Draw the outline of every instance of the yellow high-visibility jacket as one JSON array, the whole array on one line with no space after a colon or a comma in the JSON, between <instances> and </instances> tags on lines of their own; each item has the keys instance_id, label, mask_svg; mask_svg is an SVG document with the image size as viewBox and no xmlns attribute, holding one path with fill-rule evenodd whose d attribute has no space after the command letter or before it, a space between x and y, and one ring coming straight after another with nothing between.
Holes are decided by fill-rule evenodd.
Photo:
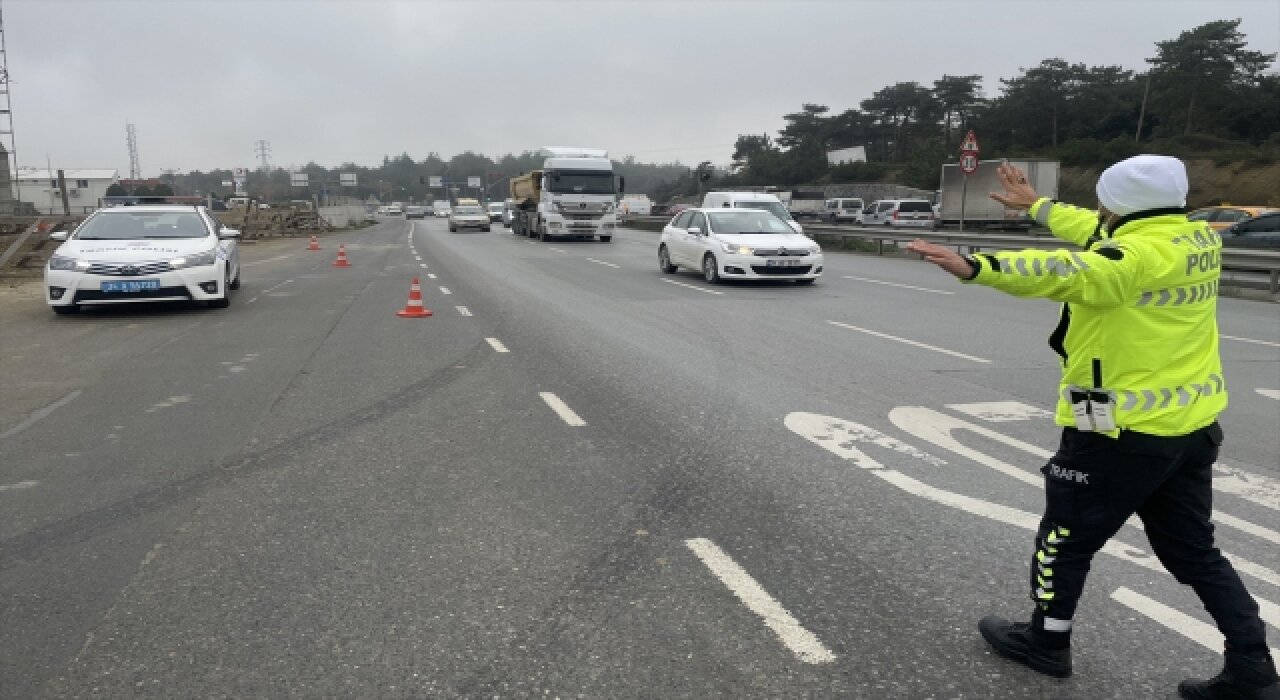
<instances>
[{"instance_id":1,"label":"yellow high-visibility jacket","mask_svg":"<svg viewBox=\"0 0 1280 700\"><path fill-rule=\"evenodd\" d=\"M1048 298L1063 302L1061 320L1049 342L1062 357L1063 369L1055 420L1059 425L1075 426L1070 396L1071 389L1101 389L1113 392L1117 428L1161 436L1181 436L1213 423L1228 404L1221 362L1216 314L1222 239L1204 222L1192 222L1179 210L1158 210L1122 217L1109 235L1098 226L1098 213L1042 198L1031 207L1030 215L1061 239L1082 246L1083 250L1025 250L973 255L978 270L970 282L992 287L1015 296Z\"/></svg>"}]
</instances>

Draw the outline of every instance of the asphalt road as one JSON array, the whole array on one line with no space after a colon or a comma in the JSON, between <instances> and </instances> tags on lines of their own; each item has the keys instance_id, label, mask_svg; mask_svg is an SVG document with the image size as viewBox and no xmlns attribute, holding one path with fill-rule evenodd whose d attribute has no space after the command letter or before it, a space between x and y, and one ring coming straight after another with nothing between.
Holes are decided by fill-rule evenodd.
<instances>
[{"instance_id":1,"label":"asphalt road","mask_svg":"<svg viewBox=\"0 0 1280 700\"><path fill-rule=\"evenodd\" d=\"M1050 680L992 656L975 631L982 614L1027 615L1026 568L1042 498L1038 470L1057 433L1044 414L1054 399L1057 362L1045 342L1057 308L959 284L918 261L832 254L819 284L705 284L693 271L663 276L656 267L656 233L623 230L612 242L534 242L503 231L448 233L440 220L389 222L324 239L321 253L294 239L244 246L244 286L229 309L125 307L54 318L29 286L0 294L0 368L6 395L0 413L0 697L885 697L1062 698L1167 697L1187 673L1216 674L1221 643L1192 595L1161 570L1133 526L1097 559L1075 629L1076 676ZM1220 542L1264 607L1274 648L1280 644L1280 324L1274 303L1220 299L1220 322L1231 400L1217 494ZM399 319L413 275L420 275L430 319ZM330 267L338 242L345 243L353 268Z\"/></svg>"}]
</instances>

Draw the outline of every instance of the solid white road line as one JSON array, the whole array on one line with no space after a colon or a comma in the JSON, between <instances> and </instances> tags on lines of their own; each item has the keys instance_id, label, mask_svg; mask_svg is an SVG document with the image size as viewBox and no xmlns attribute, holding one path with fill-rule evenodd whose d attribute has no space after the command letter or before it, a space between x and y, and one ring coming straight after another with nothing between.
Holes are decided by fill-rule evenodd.
<instances>
[{"instance_id":1,"label":"solid white road line","mask_svg":"<svg viewBox=\"0 0 1280 700\"><path fill-rule=\"evenodd\" d=\"M292 254L285 254L261 260L249 262L241 263L242 267L254 266L284 259L292 257Z\"/></svg>"},{"instance_id":2,"label":"solid white road line","mask_svg":"<svg viewBox=\"0 0 1280 700\"><path fill-rule=\"evenodd\" d=\"M1280 343L1269 341L1233 336L1230 335L1220 334L1220 338L1228 339L1243 342L1265 345L1275 347L1280 347Z\"/></svg>"},{"instance_id":3,"label":"solid white road line","mask_svg":"<svg viewBox=\"0 0 1280 700\"><path fill-rule=\"evenodd\" d=\"M15 426L0 434L0 439L4 439L20 433L63 406L69 403L81 395L82 391L78 389L73 391L49 405L42 408L32 413L25 419Z\"/></svg>"},{"instance_id":4,"label":"solid white road line","mask_svg":"<svg viewBox=\"0 0 1280 700\"><path fill-rule=\"evenodd\" d=\"M465 316L473 316L472 312L465 306L455 306L460 315Z\"/></svg>"},{"instance_id":5,"label":"solid white road line","mask_svg":"<svg viewBox=\"0 0 1280 700\"><path fill-rule=\"evenodd\" d=\"M553 393L549 392L540 392L541 397L561 418L568 426L577 427L585 426L586 422L581 419L574 411L557 396Z\"/></svg>"},{"instance_id":6,"label":"solid white road line","mask_svg":"<svg viewBox=\"0 0 1280 700\"><path fill-rule=\"evenodd\" d=\"M1261 395L1265 397L1277 400L1280 400L1280 389L1271 389L1259 388L1255 390Z\"/></svg>"},{"instance_id":7,"label":"solid white road line","mask_svg":"<svg viewBox=\"0 0 1280 700\"><path fill-rule=\"evenodd\" d=\"M848 329L891 340L968 360L978 363L990 363L990 360L965 354L912 340L899 337L834 321L828 320L829 324Z\"/></svg>"},{"instance_id":8,"label":"solid white road line","mask_svg":"<svg viewBox=\"0 0 1280 700\"><path fill-rule=\"evenodd\" d=\"M723 295L723 292L709 289L690 284L668 279L662 279L663 282L714 295Z\"/></svg>"},{"instance_id":9,"label":"solid white road line","mask_svg":"<svg viewBox=\"0 0 1280 700\"><path fill-rule=\"evenodd\" d=\"M450 295L452 294L451 290L450 290L446 287L441 286L440 288L439 286L440 292L444 295Z\"/></svg>"},{"instance_id":10,"label":"solid white road line","mask_svg":"<svg viewBox=\"0 0 1280 700\"><path fill-rule=\"evenodd\" d=\"M621 267L620 266L612 263L592 258L585 258L589 261L598 264L611 267L616 269Z\"/></svg>"},{"instance_id":11,"label":"solid white road line","mask_svg":"<svg viewBox=\"0 0 1280 700\"><path fill-rule=\"evenodd\" d=\"M1214 626L1203 622L1125 587L1120 587L1109 596L1114 600L1144 615L1191 640L1213 651L1221 651L1223 643L1223 636Z\"/></svg>"},{"instance_id":12,"label":"solid white road line","mask_svg":"<svg viewBox=\"0 0 1280 700\"><path fill-rule=\"evenodd\" d=\"M39 481L28 480L27 481L23 481L12 484L0 485L0 492L12 490L18 490L31 488L39 484Z\"/></svg>"},{"instance_id":13,"label":"solid white road line","mask_svg":"<svg viewBox=\"0 0 1280 700\"><path fill-rule=\"evenodd\" d=\"M835 659L835 655L825 647L817 637L806 629L775 599L766 591L739 565L713 542L704 538L695 538L684 541L686 545L735 596L750 610L760 616L768 627L779 637L780 641L802 661L811 664L829 663Z\"/></svg>"},{"instance_id":14,"label":"solid white road line","mask_svg":"<svg viewBox=\"0 0 1280 700\"><path fill-rule=\"evenodd\" d=\"M996 401L994 402L978 402L962 404L948 404L947 408L990 422L1006 422L1030 420L1051 417L1052 413L1043 409L1020 402L1014 401Z\"/></svg>"},{"instance_id":15,"label":"solid white road line","mask_svg":"<svg viewBox=\"0 0 1280 700\"><path fill-rule=\"evenodd\" d=\"M430 279L437 279L437 276L433 273L428 273L427 277Z\"/></svg>"},{"instance_id":16,"label":"solid white road line","mask_svg":"<svg viewBox=\"0 0 1280 700\"><path fill-rule=\"evenodd\" d=\"M842 278L847 279L908 289L924 292L946 295L953 295L955 292L922 287L905 284L854 276L847 275Z\"/></svg>"},{"instance_id":17,"label":"solid white road line","mask_svg":"<svg viewBox=\"0 0 1280 700\"><path fill-rule=\"evenodd\" d=\"M565 253L568 252L562 249L551 247L547 249L558 253Z\"/></svg>"},{"instance_id":18,"label":"solid white road line","mask_svg":"<svg viewBox=\"0 0 1280 700\"><path fill-rule=\"evenodd\" d=\"M496 338L487 338L485 339L495 352L502 353L509 353L508 348Z\"/></svg>"}]
</instances>

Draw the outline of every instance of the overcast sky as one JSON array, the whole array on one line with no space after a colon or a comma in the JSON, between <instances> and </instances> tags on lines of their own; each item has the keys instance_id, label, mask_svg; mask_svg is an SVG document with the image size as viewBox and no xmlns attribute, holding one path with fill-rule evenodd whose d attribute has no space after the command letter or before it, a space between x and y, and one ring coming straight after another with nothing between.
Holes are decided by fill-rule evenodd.
<instances>
[{"instance_id":1,"label":"overcast sky","mask_svg":"<svg viewBox=\"0 0 1280 700\"><path fill-rule=\"evenodd\" d=\"M1047 58L1139 69L1155 43L1206 21L1239 17L1253 50L1280 51L1280 4L1277 0L1149 1L1139 0L1077 1L882 0L813 2L719 1L446 2L159 0L2 0L20 164L61 168L106 167L128 174L125 124L135 123L143 175L256 165L254 141L269 141L272 164L376 165L384 155L477 152L492 156L550 145L591 146L653 162L728 163L738 133L776 133L784 115L811 101L844 111L887 84L913 80L927 85L944 74L983 74L987 95L996 94L1000 79Z\"/></svg>"}]
</instances>

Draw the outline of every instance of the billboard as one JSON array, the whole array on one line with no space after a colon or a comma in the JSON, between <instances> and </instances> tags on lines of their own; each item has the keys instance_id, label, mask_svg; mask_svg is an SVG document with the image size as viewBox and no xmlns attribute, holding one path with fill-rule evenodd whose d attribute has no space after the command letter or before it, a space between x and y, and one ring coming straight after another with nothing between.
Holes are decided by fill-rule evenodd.
<instances>
[{"instance_id":1,"label":"billboard","mask_svg":"<svg viewBox=\"0 0 1280 700\"><path fill-rule=\"evenodd\" d=\"M481 177L477 176L469 176L467 180L468 184L468 187L475 188L481 187Z\"/></svg>"},{"instance_id":2,"label":"billboard","mask_svg":"<svg viewBox=\"0 0 1280 700\"><path fill-rule=\"evenodd\" d=\"M307 173L290 173L290 182L292 187L307 187L309 182L309 177Z\"/></svg>"},{"instance_id":3,"label":"billboard","mask_svg":"<svg viewBox=\"0 0 1280 700\"><path fill-rule=\"evenodd\" d=\"M434 188L438 188L443 186L442 176L434 175L429 177L429 186Z\"/></svg>"},{"instance_id":4,"label":"billboard","mask_svg":"<svg viewBox=\"0 0 1280 700\"><path fill-rule=\"evenodd\" d=\"M340 173L340 185L346 187L353 187L357 186L357 173Z\"/></svg>"}]
</instances>

